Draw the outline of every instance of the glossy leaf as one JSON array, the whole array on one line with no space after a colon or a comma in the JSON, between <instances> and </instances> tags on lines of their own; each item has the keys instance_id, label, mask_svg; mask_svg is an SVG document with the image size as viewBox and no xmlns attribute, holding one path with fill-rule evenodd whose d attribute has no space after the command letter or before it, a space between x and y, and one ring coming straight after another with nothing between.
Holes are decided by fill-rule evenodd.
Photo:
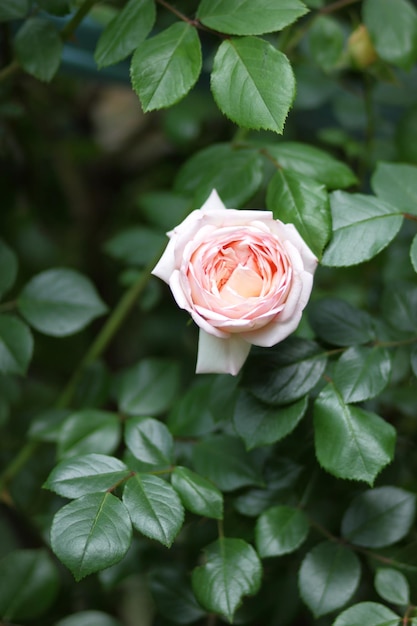
<instances>
[{"instance_id":1,"label":"glossy leaf","mask_svg":"<svg viewBox=\"0 0 417 626\"><path fill-rule=\"evenodd\" d=\"M6 21L25 18L29 11L30 7L30 0L0 0L0 22Z\"/></svg>"},{"instance_id":2,"label":"glossy leaf","mask_svg":"<svg viewBox=\"0 0 417 626\"><path fill-rule=\"evenodd\" d=\"M260 155L255 150L241 149L237 150L229 144L214 144L194 154L181 168L176 179L175 187L179 192L193 196L193 203L196 208L200 207L214 188L215 188L225 205L234 208L238 208L254 195L261 185L263 177L263 164ZM227 167L227 178L223 175Z\"/></svg>"},{"instance_id":3,"label":"glossy leaf","mask_svg":"<svg viewBox=\"0 0 417 626\"><path fill-rule=\"evenodd\" d=\"M416 495L397 487L385 486L366 491L355 498L345 513L342 522L342 534L349 541L354 544L370 548L377 548L391 545L399 541L408 534L415 518L416 502Z\"/></svg>"},{"instance_id":4,"label":"glossy leaf","mask_svg":"<svg viewBox=\"0 0 417 626\"><path fill-rule=\"evenodd\" d=\"M361 602L361 603L351 606L338 616L333 625L334 626L362 626L366 623L366 626L399 626L400 622L400 617L383 605L373 602Z\"/></svg>"},{"instance_id":5,"label":"glossy leaf","mask_svg":"<svg viewBox=\"0 0 417 626\"><path fill-rule=\"evenodd\" d=\"M236 431L243 439L248 450L259 446L270 445L282 439L294 430L304 415L307 409L307 396L296 402L285 406L277 407L272 407L260 401L251 394L242 389L238 396L233 417L233 421Z\"/></svg>"},{"instance_id":6,"label":"glossy leaf","mask_svg":"<svg viewBox=\"0 0 417 626\"><path fill-rule=\"evenodd\" d=\"M110 412L93 409L84 409L72 414L67 418L60 431L58 441L58 456L61 458L66 458L84 454L94 453L109 454L115 451L119 443L121 435L121 430L119 418L116 414Z\"/></svg>"},{"instance_id":7,"label":"glossy leaf","mask_svg":"<svg viewBox=\"0 0 417 626\"><path fill-rule=\"evenodd\" d=\"M136 458L146 464L160 466L168 466L172 463L173 453L173 438L167 427L161 422L153 418L139 417L134 417L127 420L125 430L125 440L126 444Z\"/></svg>"},{"instance_id":8,"label":"glossy leaf","mask_svg":"<svg viewBox=\"0 0 417 626\"><path fill-rule=\"evenodd\" d=\"M186 95L196 82L200 74L202 65L201 48L199 38L194 27L187 23L176 22L138 47L132 59L131 66L131 75L132 85L139 97L143 108L145 112L170 106L177 102Z\"/></svg>"},{"instance_id":9,"label":"glossy leaf","mask_svg":"<svg viewBox=\"0 0 417 626\"><path fill-rule=\"evenodd\" d=\"M333 226L333 236L324 253L322 261L323 265L338 267L355 265L368 260L375 256L387 246L394 238L400 229L403 220L402 216L397 208L387 204L377 198L360 194L348 194L344 192L338 191L331 194L331 206Z\"/></svg>"},{"instance_id":10,"label":"glossy leaf","mask_svg":"<svg viewBox=\"0 0 417 626\"><path fill-rule=\"evenodd\" d=\"M317 545L307 554L302 563L299 573L299 587L302 598L316 618L340 608L349 601L359 584L361 573L361 566L358 558L348 547L327 541Z\"/></svg>"},{"instance_id":11,"label":"glossy leaf","mask_svg":"<svg viewBox=\"0 0 417 626\"><path fill-rule=\"evenodd\" d=\"M121 560L130 546L132 533L131 523L125 507L120 500L109 492L89 494L71 502L59 510L53 520L51 531L51 541L52 549L58 557L70 570L77 581L92 573L111 566Z\"/></svg>"},{"instance_id":12,"label":"glossy leaf","mask_svg":"<svg viewBox=\"0 0 417 626\"><path fill-rule=\"evenodd\" d=\"M184 507L190 511L200 516L218 519L223 519L223 498L222 494L211 482L185 467L177 466L172 474L171 480L172 485L179 495Z\"/></svg>"},{"instance_id":13,"label":"glossy leaf","mask_svg":"<svg viewBox=\"0 0 417 626\"><path fill-rule=\"evenodd\" d=\"M371 180L372 187L376 195L396 208L400 211L406 213L417 214L417 208L415 200L417 192L417 166L408 164L379 162Z\"/></svg>"},{"instance_id":14,"label":"glossy leaf","mask_svg":"<svg viewBox=\"0 0 417 626\"><path fill-rule=\"evenodd\" d=\"M323 298L310 303L308 310L309 322L315 332L320 338L329 343L338 346L347 346L358 345L367 343L375 338L375 333L371 316L365 312L358 309L348 302L344 300L336 298Z\"/></svg>"},{"instance_id":15,"label":"glossy leaf","mask_svg":"<svg viewBox=\"0 0 417 626\"><path fill-rule=\"evenodd\" d=\"M200 380L186 391L178 400L174 405L167 418L167 424L171 432L174 436L187 437L196 437L213 431L217 427L212 410L210 406L210 401L212 386L211 382L204 380Z\"/></svg>"},{"instance_id":16,"label":"glossy leaf","mask_svg":"<svg viewBox=\"0 0 417 626\"><path fill-rule=\"evenodd\" d=\"M33 338L29 328L19 319L10 315L0 315L0 372L4 374L19 374L24 375L32 357L33 349Z\"/></svg>"},{"instance_id":17,"label":"glossy leaf","mask_svg":"<svg viewBox=\"0 0 417 626\"><path fill-rule=\"evenodd\" d=\"M18 260L16 255L12 249L0 238L0 265L1 269L0 276L0 297L12 287L16 279L18 268Z\"/></svg>"},{"instance_id":18,"label":"glossy leaf","mask_svg":"<svg viewBox=\"0 0 417 626\"><path fill-rule=\"evenodd\" d=\"M64 336L73 334L82 329L94 319L104 314L107 308L98 295L95 288L87 278L74 270L64 268L47 270L33 277L26 285L21 292L18 301L19 310L31 326L37 330L51 336Z\"/></svg>"},{"instance_id":19,"label":"glossy leaf","mask_svg":"<svg viewBox=\"0 0 417 626\"><path fill-rule=\"evenodd\" d=\"M336 159L328 153L316 147L309 144L298 142L278 142L274 144L266 144L264 148L264 153L275 160L284 171L287 170L306 177L311 178L323 184L330 189L341 188L345 188L355 184L357 180L351 169L344 163Z\"/></svg>"},{"instance_id":20,"label":"glossy leaf","mask_svg":"<svg viewBox=\"0 0 417 626\"><path fill-rule=\"evenodd\" d=\"M158 232L149 228L143 227L133 227L120 232L107 241L104 247L105 252L112 257L129 265L138 266L143 266L151 262L162 248L166 242L166 237Z\"/></svg>"},{"instance_id":21,"label":"glossy leaf","mask_svg":"<svg viewBox=\"0 0 417 626\"><path fill-rule=\"evenodd\" d=\"M410 256L411 262L415 271L417 272L417 235L415 235L413 239L412 244L410 250Z\"/></svg>"},{"instance_id":22,"label":"glossy leaf","mask_svg":"<svg viewBox=\"0 0 417 626\"><path fill-rule=\"evenodd\" d=\"M206 613L198 603L186 578L177 568L159 568L151 573L149 580L150 588L153 598L160 613L169 620L181 624L190 624L205 617Z\"/></svg>"},{"instance_id":23,"label":"glossy leaf","mask_svg":"<svg viewBox=\"0 0 417 626\"><path fill-rule=\"evenodd\" d=\"M372 348L355 346L346 350L338 360L336 366L333 377L333 381L346 403L364 401L372 398L378 395L388 384L391 371L391 363L390 352L386 349L377 346Z\"/></svg>"},{"instance_id":24,"label":"glossy leaf","mask_svg":"<svg viewBox=\"0 0 417 626\"><path fill-rule=\"evenodd\" d=\"M417 12L415 6L407 0L365 0L363 7L363 19L378 54L384 60L409 70L417 58Z\"/></svg>"},{"instance_id":25,"label":"glossy leaf","mask_svg":"<svg viewBox=\"0 0 417 626\"><path fill-rule=\"evenodd\" d=\"M269 183L266 202L267 208L273 212L275 218L287 223L293 223L301 236L316 256L320 258L323 250L331 235L331 219L328 195L323 185L311 179L295 173L278 170Z\"/></svg>"},{"instance_id":26,"label":"glossy leaf","mask_svg":"<svg viewBox=\"0 0 417 626\"><path fill-rule=\"evenodd\" d=\"M410 601L410 594L408 582L404 574L397 570L392 568L381 568L377 570L375 578L375 588L378 594L386 601L396 605L408 605Z\"/></svg>"},{"instance_id":27,"label":"glossy leaf","mask_svg":"<svg viewBox=\"0 0 417 626\"><path fill-rule=\"evenodd\" d=\"M24 22L15 37L14 44L17 59L24 70L41 81L49 82L54 76L58 70L61 60L61 56L63 44L58 32L51 22L38 17L31 17Z\"/></svg>"},{"instance_id":28,"label":"glossy leaf","mask_svg":"<svg viewBox=\"0 0 417 626\"><path fill-rule=\"evenodd\" d=\"M255 529L255 536L257 551L261 558L279 556L292 552L299 548L306 539L309 531L309 526L308 521L302 510L286 506L275 506L267 510L258 518Z\"/></svg>"},{"instance_id":29,"label":"glossy leaf","mask_svg":"<svg viewBox=\"0 0 417 626\"><path fill-rule=\"evenodd\" d=\"M307 12L305 4L299 0L281 0L278 5L274 0L260 0L255 4L249 0L201 0L196 16L205 26L223 33L238 35L259 35L283 29L295 21Z\"/></svg>"},{"instance_id":30,"label":"glossy leaf","mask_svg":"<svg viewBox=\"0 0 417 626\"><path fill-rule=\"evenodd\" d=\"M417 333L417 319L415 313L417 305L417 287L414 283L408 282L401 282L399 281L395 284L390 286L384 294L382 304L384 318L385 318L392 328L401 333L409 333L413 335Z\"/></svg>"},{"instance_id":31,"label":"glossy leaf","mask_svg":"<svg viewBox=\"0 0 417 626\"><path fill-rule=\"evenodd\" d=\"M157 540L169 548L182 526L184 518L184 510L176 491L166 482L157 476L142 474L137 474L126 483L123 494L123 501L130 514L134 528L149 538Z\"/></svg>"},{"instance_id":32,"label":"glossy leaf","mask_svg":"<svg viewBox=\"0 0 417 626\"><path fill-rule=\"evenodd\" d=\"M94 56L97 64L101 68L119 62L127 56L141 44L152 29L156 16L155 5L152 0L129 0L120 12L107 26L101 35L97 44Z\"/></svg>"},{"instance_id":33,"label":"glossy leaf","mask_svg":"<svg viewBox=\"0 0 417 626\"><path fill-rule=\"evenodd\" d=\"M192 576L192 581L194 592L200 604L209 611L225 616L231 622L235 612L244 596L255 594L260 587L262 572L261 563L254 549L247 543L241 539L221 538L205 548L205 564L195 569Z\"/></svg>"},{"instance_id":34,"label":"glossy leaf","mask_svg":"<svg viewBox=\"0 0 417 626\"><path fill-rule=\"evenodd\" d=\"M236 38L226 39L220 46L215 56L211 78L211 86L214 98L221 111L236 124L245 128L272 130L282 134L287 115L295 95L295 81L291 66L286 56L266 41L253 37Z\"/></svg>"},{"instance_id":35,"label":"glossy leaf","mask_svg":"<svg viewBox=\"0 0 417 626\"><path fill-rule=\"evenodd\" d=\"M43 486L66 498L77 498L84 495L108 490L130 475L130 471L124 463L115 457L92 453L73 457L62 461L54 468Z\"/></svg>"},{"instance_id":36,"label":"glossy leaf","mask_svg":"<svg viewBox=\"0 0 417 626\"><path fill-rule=\"evenodd\" d=\"M32 620L44 614L55 600L59 587L59 575L55 564L46 550L27 549L12 551L0 560L0 577L1 581L0 590L0 615L7 623L18 620Z\"/></svg>"},{"instance_id":37,"label":"glossy leaf","mask_svg":"<svg viewBox=\"0 0 417 626\"><path fill-rule=\"evenodd\" d=\"M393 459L395 446L396 432L393 426L374 413L344 403L341 395L333 385L329 384L323 390L315 401L314 412L315 441L316 455L321 466L336 477L353 480L360 480L372 484L380 471Z\"/></svg>"}]
</instances>

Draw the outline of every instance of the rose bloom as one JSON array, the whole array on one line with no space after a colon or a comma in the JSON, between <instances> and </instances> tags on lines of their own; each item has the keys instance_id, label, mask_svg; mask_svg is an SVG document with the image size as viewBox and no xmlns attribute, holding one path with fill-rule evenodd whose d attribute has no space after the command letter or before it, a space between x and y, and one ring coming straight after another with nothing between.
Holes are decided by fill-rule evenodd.
<instances>
[{"instance_id":1,"label":"rose bloom","mask_svg":"<svg viewBox=\"0 0 417 626\"><path fill-rule=\"evenodd\" d=\"M196 373L228 373L236 375L247 358L251 345L270 347L283 340L297 328L311 292L314 272L317 265L317 259L292 224L285 224L275 219L271 211L227 209L224 205L215 190L201 208L190 213L181 224L168 233L170 240L162 256L152 273L168 283L179 307L188 311L200 329Z\"/></svg>"}]
</instances>

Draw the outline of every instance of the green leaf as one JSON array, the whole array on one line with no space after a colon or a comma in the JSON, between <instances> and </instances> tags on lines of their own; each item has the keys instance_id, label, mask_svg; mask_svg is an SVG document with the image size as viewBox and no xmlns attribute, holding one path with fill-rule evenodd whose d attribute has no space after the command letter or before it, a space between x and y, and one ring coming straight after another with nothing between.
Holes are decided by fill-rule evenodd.
<instances>
[{"instance_id":1,"label":"green leaf","mask_svg":"<svg viewBox=\"0 0 417 626\"><path fill-rule=\"evenodd\" d=\"M12 249L0 237L0 265L1 269L0 274L0 297L12 287L16 279L18 268L18 260L16 255Z\"/></svg>"},{"instance_id":2,"label":"green leaf","mask_svg":"<svg viewBox=\"0 0 417 626\"><path fill-rule=\"evenodd\" d=\"M176 491L167 483L157 476L142 474L137 474L127 481L123 494L123 501L129 512L134 527L145 536L160 542L165 546L170 547L182 526L184 518L184 510Z\"/></svg>"},{"instance_id":3,"label":"green leaf","mask_svg":"<svg viewBox=\"0 0 417 626\"><path fill-rule=\"evenodd\" d=\"M311 178L323 184L330 189L345 188L355 184L357 181L356 177L350 168L344 163L339 161L326 152L314 146L305 143L297 142L279 142L275 144L266 144L264 148L264 153L275 160L283 170L287 170L306 177Z\"/></svg>"},{"instance_id":4,"label":"green leaf","mask_svg":"<svg viewBox=\"0 0 417 626\"><path fill-rule=\"evenodd\" d=\"M155 231L149 228L143 227L132 227L118 233L105 243L104 250L110 256L129 265L138 266L143 266L151 262L162 248L166 242L166 237Z\"/></svg>"},{"instance_id":5,"label":"green leaf","mask_svg":"<svg viewBox=\"0 0 417 626\"><path fill-rule=\"evenodd\" d=\"M134 366L123 372L119 379L118 392L118 399L120 410L129 415L157 415L165 411L170 407L179 388L179 364L169 359L159 358L144 359Z\"/></svg>"},{"instance_id":6,"label":"green leaf","mask_svg":"<svg viewBox=\"0 0 417 626\"><path fill-rule=\"evenodd\" d=\"M212 409L210 406L210 399L212 388L212 384L204 379L198 381L181 396L174 405L167 418L167 424L171 432L174 436L187 437L193 437L200 436L213 431L217 428Z\"/></svg>"},{"instance_id":7,"label":"green leaf","mask_svg":"<svg viewBox=\"0 0 417 626\"><path fill-rule=\"evenodd\" d=\"M376 396L385 388L389 381L391 370L391 363L390 352L386 349L377 346L373 347L358 347L354 346L344 352L337 362L333 377L333 381L343 398L344 402L361 402L372 398Z\"/></svg>"},{"instance_id":8,"label":"green leaf","mask_svg":"<svg viewBox=\"0 0 417 626\"><path fill-rule=\"evenodd\" d=\"M94 319L104 314L108 309L98 295L93 285L86 277L71 269L62 268L47 270L37 275L30 280L23 289L18 300L18 308L29 324L39 331L52 336L66 336L76 333L87 325Z\"/></svg>"},{"instance_id":9,"label":"green leaf","mask_svg":"<svg viewBox=\"0 0 417 626\"><path fill-rule=\"evenodd\" d=\"M402 224L403 218L399 210L377 198L360 194L350 194L336 190L331 196L331 205L333 225L333 237L325 251L322 261L323 265L338 267L355 265L368 260L375 256L381 251L394 239Z\"/></svg>"},{"instance_id":10,"label":"green leaf","mask_svg":"<svg viewBox=\"0 0 417 626\"><path fill-rule=\"evenodd\" d=\"M340 22L335 19L325 15L318 16L313 22L309 31L309 49L311 57L320 68L327 72L335 68L340 61L344 50L345 42L344 32Z\"/></svg>"},{"instance_id":11,"label":"green leaf","mask_svg":"<svg viewBox=\"0 0 417 626\"><path fill-rule=\"evenodd\" d=\"M101 611L88 610L90 611L83 611L77 612L55 623L54 626L122 626L121 622Z\"/></svg>"},{"instance_id":12,"label":"green leaf","mask_svg":"<svg viewBox=\"0 0 417 626\"><path fill-rule=\"evenodd\" d=\"M211 86L214 98L221 111L235 123L245 128L272 130L282 134L287 115L295 95L295 81L292 69L287 57L265 40L252 37L226 39L220 46L215 56L211 78Z\"/></svg>"},{"instance_id":13,"label":"green leaf","mask_svg":"<svg viewBox=\"0 0 417 626\"><path fill-rule=\"evenodd\" d=\"M327 358L321 347L313 341L292 337L280 343L277 347L261 351L254 351L247 362L243 372L242 385L261 401L273 405L286 405L302 398L317 384L325 369Z\"/></svg>"},{"instance_id":14,"label":"green leaf","mask_svg":"<svg viewBox=\"0 0 417 626\"><path fill-rule=\"evenodd\" d=\"M415 314L417 307L417 286L410 282L404 282L398 281L395 285L391 284L384 294L382 304L383 313L384 317L392 327L401 333L409 333L413 335L417 333L417 318Z\"/></svg>"},{"instance_id":15,"label":"green leaf","mask_svg":"<svg viewBox=\"0 0 417 626\"><path fill-rule=\"evenodd\" d=\"M281 30L295 21L307 12L306 6L299 0L280 0L278 6L275 0L258 0L256 5L250 0L201 0L196 17L206 26L219 32L236 35L259 35Z\"/></svg>"},{"instance_id":16,"label":"green leaf","mask_svg":"<svg viewBox=\"0 0 417 626\"><path fill-rule=\"evenodd\" d=\"M366 623L366 626L399 626L400 622L400 617L398 616L385 606L374 602L364 602L351 606L338 616L333 625L334 626L362 626Z\"/></svg>"},{"instance_id":17,"label":"green leaf","mask_svg":"<svg viewBox=\"0 0 417 626\"><path fill-rule=\"evenodd\" d=\"M145 39L151 30L155 21L156 14L155 3L151 0L129 0L123 8L118 14L105 28L98 41L95 52L94 57L99 68L105 67L116 63L122 60L137 48Z\"/></svg>"},{"instance_id":18,"label":"green leaf","mask_svg":"<svg viewBox=\"0 0 417 626\"><path fill-rule=\"evenodd\" d=\"M93 453L109 454L115 451L120 441L121 433L120 421L117 414L105 411L93 409L84 409L70 415L65 421L60 431L58 441L58 456L61 458L66 458Z\"/></svg>"},{"instance_id":19,"label":"green leaf","mask_svg":"<svg viewBox=\"0 0 417 626\"><path fill-rule=\"evenodd\" d=\"M278 170L273 177L268 186L266 202L267 208L273 212L274 218L279 219L285 223L293 223L301 236L316 256L320 258L324 247L330 238L332 230L328 195L323 185L309 178L283 170Z\"/></svg>"},{"instance_id":20,"label":"green leaf","mask_svg":"<svg viewBox=\"0 0 417 626\"><path fill-rule=\"evenodd\" d=\"M309 530L309 526L308 521L304 513L299 509L287 506L275 506L267 510L258 518L255 529L255 536L257 551L261 558L279 556L295 551L306 540Z\"/></svg>"},{"instance_id":21,"label":"green leaf","mask_svg":"<svg viewBox=\"0 0 417 626\"><path fill-rule=\"evenodd\" d=\"M33 353L33 337L28 327L19 319L10 315L0 315L0 372L4 374L25 374Z\"/></svg>"},{"instance_id":22,"label":"green leaf","mask_svg":"<svg viewBox=\"0 0 417 626\"><path fill-rule=\"evenodd\" d=\"M185 467L177 466L172 474L172 485L179 495L184 506L190 511L198 515L211 518L219 519L223 519L223 497L221 492L209 481L195 473Z\"/></svg>"},{"instance_id":23,"label":"green leaf","mask_svg":"<svg viewBox=\"0 0 417 626\"><path fill-rule=\"evenodd\" d=\"M229 435L212 435L200 440L193 448L193 459L196 471L211 480L217 487L223 491L230 491L248 485L257 485L261 484L261 479L258 471L253 461L253 457L245 451L241 440Z\"/></svg>"},{"instance_id":24,"label":"green leaf","mask_svg":"<svg viewBox=\"0 0 417 626\"><path fill-rule=\"evenodd\" d=\"M315 402L314 411L315 445L317 458L321 466L336 477L353 480L361 480L373 485L376 475L393 459L395 446L396 432L392 425L386 422L376 414L345 404L340 394L333 385L329 384L321 392Z\"/></svg>"},{"instance_id":25,"label":"green leaf","mask_svg":"<svg viewBox=\"0 0 417 626\"><path fill-rule=\"evenodd\" d=\"M115 457L91 453L93 454L82 455L63 460L53 469L43 486L66 498L77 498L84 495L108 490L128 476L130 475L130 471L124 463Z\"/></svg>"},{"instance_id":26,"label":"green leaf","mask_svg":"<svg viewBox=\"0 0 417 626\"><path fill-rule=\"evenodd\" d=\"M415 517L416 495L397 487L385 486L366 491L355 498L343 516L341 530L344 537L352 543L369 548L377 548L391 545L399 541L409 533Z\"/></svg>"},{"instance_id":27,"label":"green leaf","mask_svg":"<svg viewBox=\"0 0 417 626\"><path fill-rule=\"evenodd\" d=\"M411 352L410 359L411 368L415 376L417 376L417 345L414 345Z\"/></svg>"},{"instance_id":28,"label":"green leaf","mask_svg":"<svg viewBox=\"0 0 417 626\"><path fill-rule=\"evenodd\" d=\"M0 22L12 20L25 18L28 13L30 9L30 0L0 0Z\"/></svg>"},{"instance_id":29,"label":"green leaf","mask_svg":"<svg viewBox=\"0 0 417 626\"><path fill-rule=\"evenodd\" d=\"M149 580L151 593L159 612L170 621L181 624L190 624L206 617L206 613L198 603L184 574L176 568L171 568L157 569L150 574Z\"/></svg>"},{"instance_id":30,"label":"green leaf","mask_svg":"<svg viewBox=\"0 0 417 626\"><path fill-rule=\"evenodd\" d=\"M145 112L173 105L186 95L196 82L201 71L202 61L200 41L195 28L191 24L177 22L139 46L133 56L131 64L131 75L132 85L139 97L143 108Z\"/></svg>"},{"instance_id":31,"label":"green leaf","mask_svg":"<svg viewBox=\"0 0 417 626\"><path fill-rule=\"evenodd\" d=\"M139 417L134 417L127 420L125 430L125 440L126 444L136 458L146 464L165 467L171 465L173 458L173 446L174 444L172 436L165 424L153 418Z\"/></svg>"},{"instance_id":32,"label":"green leaf","mask_svg":"<svg viewBox=\"0 0 417 626\"><path fill-rule=\"evenodd\" d=\"M307 554L302 563L299 573L299 587L302 598L316 618L338 609L348 602L354 593L359 583L361 574L361 566L358 557L348 548L342 545L327 541L317 545Z\"/></svg>"},{"instance_id":33,"label":"green leaf","mask_svg":"<svg viewBox=\"0 0 417 626\"><path fill-rule=\"evenodd\" d=\"M61 17L66 15L71 12L71 8L69 4L71 0L36 0L37 5L47 12L55 16Z\"/></svg>"},{"instance_id":34,"label":"green leaf","mask_svg":"<svg viewBox=\"0 0 417 626\"><path fill-rule=\"evenodd\" d=\"M200 207L215 188L226 206L237 208L241 206L254 195L261 185L263 178L263 162L257 151L250 149L237 149L229 144L214 144L194 154L181 168L175 182L175 189L179 192L193 196L193 206ZM223 175L227 168L227 176Z\"/></svg>"},{"instance_id":35,"label":"green leaf","mask_svg":"<svg viewBox=\"0 0 417 626\"><path fill-rule=\"evenodd\" d=\"M407 164L379 162L371 180L372 188L377 196L398 209L398 211L406 213L417 214L417 208L415 199L417 194L417 166Z\"/></svg>"},{"instance_id":36,"label":"green leaf","mask_svg":"<svg viewBox=\"0 0 417 626\"><path fill-rule=\"evenodd\" d=\"M384 60L409 70L417 58L417 12L414 6L407 0L365 0L362 9L364 22L368 30L374 46L379 56Z\"/></svg>"},{"instance_id":37,"label":"green leaf","mask_svg":"<svg viewBox=\"0 0 417 626\"><path fill-rule=\"evenodd\" d=\"M378 594L385 600L393 604L407 606L410 601L409 585L405 575L395 569L389 568L379 568L376 573L375 580L375 587Z\"/></svg>"},{"instance_id":38,"label":"green leaf","mask_svg":"<svg viewBox=\"0 0 417 626\"><path fill-rule=\"evenodd\" d=\"M58 70L61 60L61 56L63 47L63 43L57 30L50 21L36 17L31 17L24 22L15 37L14 44L17 59L24 70L41 81L49 82L54 76Z\"/></svg>"},{"instance_id":39,"label":"green leaf","mask_svg":"<svg viewBox=\"0 0 417 626\"><path fill-rule=\"evenodd\" d=\"M270 445L282 439L294 430L306 412L308 400L307 396L292 404L279 407L272 407L260 401L251 394L244 390L241 390L238 397L233 418L233 422L237 433L242 437L248 450L259 446Z\"/></svg>"},{"instance_id":40,"label":"green leaf","mask_svg":"<svg viewBox=\"0 0 417 626\"><path fill-rule=\"evenodd\" d=\"M70 570L77 581L92 573L111 566L121 560L126 553L131 543L132 532L131 523L125 507L118 498L108 492L89 494L71 502L58 511L54 517L51 529L51 545L53 550L58 557Z\"/></svg>"},{"instance_id":41,"label":"green leaf","mask_svg":"<svg viewBox=\"0 0 417 626\"><path fill-rule=\"evenodd\" d=\"M260 561L254 549L247 543L241 539L221 538L205 548L205 564L195 569L192 576L192 583L195 595L200 603L209 611L225 616L229 621L233 620L234 613L245 595L254 595L258 590L261 584L262 568Z\"/></svg>"},{"instance_id":42,"label":"green leaf","mask_svg":"<svg viewBox=\"0 0 417 626\"><path fill-rule=\"evenodd\" d=\"M6 622L20 620L33 620L45 613L55 600L59 587L59 575L55 564L46 550L27 550L12 551L0 560L0 615Z\"/></svg>"},{"instance_id":43,"label":"green leaf","mask_svg":"<svg viewBox=\"0 0 417 626\"><path fill-rule=\"evenodd\" d=\"M58 442L60 431L64 422L71 413L71 411L67 409L47 409L37 414L31 422L28 433L30 438L36 441L53 442Z\"/></svg>"},{"instance_id":44,"label":"green leaf","mask_svg":"<svg viewBox=\"0 0 417 626\"><path fill-rule=\"evenodd\" d=\"M410 256L411 262L415 271L417 272L417 235L415 235L413 239L412 244L410 250Z\"/></svg>"},{"instance_id":45,"label":"green leaf","mask_svg":"<svg viewBox=\"0 0 417 626\"><path fill-rule=\"evenodd\" d=\"M323 298L310 304L308 310L308 316L310 325L319 338L331 344L338 346L349 346L367 343L375 338L375 332L373 326L373 321L370 315L356 308L344 300L336 298Z\"/></svg>"}]
</instances>

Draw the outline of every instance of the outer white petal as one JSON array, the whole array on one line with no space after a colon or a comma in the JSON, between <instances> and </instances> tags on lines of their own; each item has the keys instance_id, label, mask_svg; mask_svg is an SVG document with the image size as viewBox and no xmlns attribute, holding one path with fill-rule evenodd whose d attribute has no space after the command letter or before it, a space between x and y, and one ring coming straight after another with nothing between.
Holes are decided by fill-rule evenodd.
<instances>
[{"instance_id":1,"label":"outer white petal","mask_svg":"<svg viewBox=\"0 0 417 626\"><path fill-rule=\"evenodd\" d=\"M232 337L229 339L220 339L200 329L196 373L225 373L237 375L244 363L250 351L251 345L239 337Z\"/></svg>"},{"instance_id":2,"label":"outer white petal","mask_svg":"<svg viewBox=\"0 0 417 626\"><path fill-rule=\"evenodd\" d=\"M215 210L225 210L226 208L218 194L214 188L209 196L200 209L201 211L205 212L209 212Z\"/></svg>"},{"instance_id":3,"label":"outer white petal","mask_svg":"<svg viewBox=\"0 0 417 626\"><path fill-rule=\"evenodd\" d=\"M254 331L240 334L239 336L254 345L265 347L271 347L282 341L295 331L299 324L301 319L302 314L300 310L291 318L284 322L279 322L279 314L277 321L274 321L259 329Z\"/></svg>"},{"instance_id":4,"label":"outer white petal","mask_svg":"<svg viewBox=\"0 0 417 626\"><path fill-rule=\"evenodd\" d=\"M154 268L151 273L161 279L167 283L169 283L170 277L175 268L175 239L170 239L162 255L157 264Z\"/></svg>"}]
</instances>

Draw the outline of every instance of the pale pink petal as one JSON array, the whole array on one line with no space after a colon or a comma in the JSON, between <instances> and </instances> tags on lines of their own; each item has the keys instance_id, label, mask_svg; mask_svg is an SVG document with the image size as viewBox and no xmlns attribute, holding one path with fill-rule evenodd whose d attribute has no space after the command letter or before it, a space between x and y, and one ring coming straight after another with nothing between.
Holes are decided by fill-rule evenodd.
<instances>
[{"instance_id":1,"label":"pale pink petal","mask_svg":"<svg viewBox=\"0 0 417 626\"><path fill-rule=\"evenodd\" d=\"M249 353L251 345L239 337L232 337L229 339L219 339L210 334L200 330L199 334L198 355L197 360L196 373L225 373L237 375L244 363Z\"/></svg>"},{"instance_id":2,"label":"pale pink petal","mask_svg":"<svg viewBox=\"0 0 417 626\"><path fill-rule=\"evenodd\" d=\"M157 264L154 268L151 273L161 279L167 283L169 283L170 277L175 268L175 239L170 239L162 255Z\"/></svg>"},{"instance_id":3,"label":"pale pink petal","mask_svg":"<svg viewBox=\"0 0 417 626\"><path fill-rule=\"evenodd\" d=\"M254 345L265 347L270 347L275 345L288 337L291 333L295 331L301 321L302 311L297 311L293 317L284 322L279 322L279 314L276 320L263 327L251 332L242 332L239 336Z\"/></svg>"},{"instance_id":4,"label":"pale pink petal","mask_svg":"<svg viewBox=\"0 0 417 626\"><path fill-rule=\"evenodd\" d=\"M207 213L208 212L216 210L218 211L225 210L226 208L215 189L213 189L209 197L202 206L200 210Z\"/></svg>"}]
</instances>

